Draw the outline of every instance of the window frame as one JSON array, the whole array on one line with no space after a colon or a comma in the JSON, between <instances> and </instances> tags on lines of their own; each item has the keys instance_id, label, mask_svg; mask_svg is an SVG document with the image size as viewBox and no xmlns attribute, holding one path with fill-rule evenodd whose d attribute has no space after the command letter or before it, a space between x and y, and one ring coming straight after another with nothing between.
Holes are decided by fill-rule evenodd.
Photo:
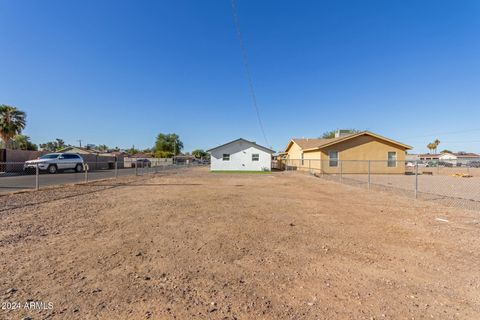
<instances>
[{"instance_id":1,"label":"window frame","mask_svg":"<svg viewBox=\"0 0 480 320\"><path fill-rule=\"evenodd\" d=\"M224 153L222 155L222 161L230 161L230 154Z\"/></svg>"},{"instance_id":2,"label":"window frame","mask_svg":"<svg viewBox=\"0 0 480 320\"><path fill-rule=\"evenodd\" d=\"M340 161L339 157L340 155L339 151L333 150L329 151L328 150L328 155L329 167L338 167L339 165L339 161ZM331 154L332 153L336 153L336 158L334 159L332 159ZM333 162L335 162L335 165L332 165Z\"/></svg>"},{"instance_id":3,"label":"window frame","mask_svg":"<svg viewBox=\"0 0 480 320\"><path fill-rule=\"evenodd\" d=\"M392 168L396 168L397 166L397 155L398 155L396 151L388 151L387 154L387 167ZM389 156L392 152L394 155L394 160L390 160ZM390 164L393 163L393 165Z\"/></svg>"},{"instance_id":4,"label":"window frame","mask_svg":"<svg viewBox=\"0 0 480 320\"><path fill-rule=\"evenodd\" d=\"M260 154L258 153L252 153L251 156L252 156L251 159L252 162L258 162L260 158ZM256 159L254 159L254 156L256 156Z\"/></svg>"}]
</instances>

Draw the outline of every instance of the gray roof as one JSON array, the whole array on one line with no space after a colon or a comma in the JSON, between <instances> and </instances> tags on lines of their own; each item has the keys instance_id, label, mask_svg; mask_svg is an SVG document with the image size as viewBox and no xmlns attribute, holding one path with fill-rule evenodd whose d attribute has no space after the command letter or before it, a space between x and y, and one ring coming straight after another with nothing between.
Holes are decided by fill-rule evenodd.
<instances>
[{"instance_id":1,"label":"gray roof","mask_svg":"<svg viewBox=\"0 0 480 320\"><path fill-rule=\"evenodd\" d=\"M266 147L259 145L255 142L254 142L241 138L234 140L221 145L207 150L207 152L210 152L216 149L218 149L227 145L241 141L254 145L260 149L270 153L274 153L275 151Z\"/></svg>"}]
</instances>

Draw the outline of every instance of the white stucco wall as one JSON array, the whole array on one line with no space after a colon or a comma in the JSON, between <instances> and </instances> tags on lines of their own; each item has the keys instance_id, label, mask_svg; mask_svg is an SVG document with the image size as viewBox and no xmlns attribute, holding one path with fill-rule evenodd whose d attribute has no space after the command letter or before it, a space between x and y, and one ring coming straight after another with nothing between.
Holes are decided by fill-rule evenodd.
<instances>
[{"instance_id":1,"label":"white stucco wall","mask_svg":"<svg viewBox=\"0 0 480 320\"><path fill-rule=\"evenodd\" d=\"M231 171L271 171L271 153L265 151L257 147L253 144L243 141L237 141L218 148L211 151L211 170L214 171L222 170ZM223 161L223 154L230 154L230 161ZM259 161L252 161L252 154L259 154Z\"/></svg>"},{"instance_id":2,"label":"white stucco wall","mask_svg":"<svg viewBox=\"0 0 480 320\"><path fill-rule=\"evenodd\" d=\"M456 156L452 154L446 153L444 153L438 157L440 158L438 159L443 160L457 160L457 156Z\"/></svg>"},{"instance_id":3,"label":"white stucco wall","mask_svg":"<svg viewBox=\"0 0 480 320\"><path fill-rule=\"evenodd\" d=\"M462 155L455 155L447 153L443 153L439 158L440 161L444 161L454 164L452 165L463 164L467 164L472 161L480 161L480 157L462 157Z\"/></svg>"}]
</instances>

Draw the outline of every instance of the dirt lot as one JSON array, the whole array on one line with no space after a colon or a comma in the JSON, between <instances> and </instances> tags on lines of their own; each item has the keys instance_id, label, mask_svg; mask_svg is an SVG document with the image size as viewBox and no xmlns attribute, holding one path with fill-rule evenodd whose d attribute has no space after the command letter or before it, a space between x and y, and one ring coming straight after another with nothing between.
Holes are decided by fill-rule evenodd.
<instances>
[{"instance_id":1,"label":"dirt lot","mask_svg":"<svg viewBox=\"0 0 480 320\"><path fill-rule=\"evenodd\" d=\"M247 174L212 174L202 167L150 178L131 178L123 184L100 183L96 185L68 187L0 198L0 293L3 302L19 302L22 308L15 310L0 310L0 319L19 319L28 315L34 319L390 319L480 319L480 218L477 213L442 207L429 203L361 189L297 173ZM24 304L27 300L45 302L45 310L26 310Z\"/></svg>"},{"instance_id":2,"label":"dirt lot","mask_svg":"<svg viewBox=\"0 0 480 320\"><path fill-rule=\"evenodd\" d=\"M438 175L451 176L457 174L468 174L473 176L474 177L480 177L480 168L472 168L464 166L459 167L453 166L455 167L444 167L440 166L442 167L437 167L427 168L423 167L419 168L419 172L421 173L426 172L430 172L434 175Z\"/></svg>"},{"instance_id":3,"label":"dirt lot","mask_svg":"<svg viewBox=\"0 0 480 320\"><path fill-rule=\"evenodd\" d=\"M474 177L466 178L443 175L418 175L418 192L446 197L470 200L473 201L480 202L480 177ZM371 175L370 179L373 185L386 186L397 188L410 191L411 195L414 195L415 185L415 175L393 175ZM367 184L368 182L368 175L358 174L346 174L342 176L347 179L354 180ZM340 181L340 176L335 178Z\"/></svg>"}]
</instances>

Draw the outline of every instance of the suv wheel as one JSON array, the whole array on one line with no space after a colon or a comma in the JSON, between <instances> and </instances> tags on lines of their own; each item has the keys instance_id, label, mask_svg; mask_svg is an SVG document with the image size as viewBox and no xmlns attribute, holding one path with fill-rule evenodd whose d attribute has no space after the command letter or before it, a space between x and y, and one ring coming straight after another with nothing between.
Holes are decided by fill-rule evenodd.
<instances>
[{"instance_id":1,"label":"suv wheel","mask_svg":"<svg viewBox=\"0 0 480 320\"><path fill-rule=\"evenodd\" d=\"M49 172L47 173L53 174L57 173L57 169L56 165L50 165L47 170Z\"/></svg>"},{"instance_id":2,"label":"suv wheel","mask_svg":"<svg viewBox=\"0 0 480 320\"><path fill-rule=\"evenodd\" d=\"M75 170L77 173L82 172L83 168L82 164L78 164L75 166Z\"/></svg>"}]
</instances>

